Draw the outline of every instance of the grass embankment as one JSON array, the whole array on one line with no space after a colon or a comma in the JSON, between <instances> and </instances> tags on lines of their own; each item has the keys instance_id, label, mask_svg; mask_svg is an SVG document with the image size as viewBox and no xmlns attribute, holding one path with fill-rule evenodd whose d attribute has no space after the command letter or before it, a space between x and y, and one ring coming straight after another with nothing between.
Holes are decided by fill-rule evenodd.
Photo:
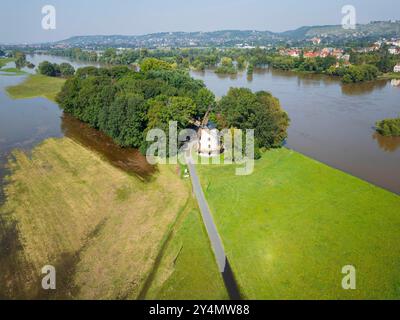
<instances>
[{"instance_id":1,"label":"grass embankment","mask_svg":"<svg viewBox=\"0 0 400 320\"><path fill-rule=\"evenodd\" d=\"M4 68L4 66L11 62L15 61L14 60L13 58L0 58L0 75L7 76L15 76L22 75L26 74L26 72L14 67Z\"/></svg>"},{"instance_id":2,"label":"grass embankment","mask_svg":"<svg viewBox=\"0 0 400 320\"><path fill-rule=\"evenodd\" d=\"M15 86L11 86L6 88L7 92L12 98L17 99L21 99L39 97L44 97L54 101L57 94L61 89L66 80L62 78L50 77L45 76L41 75L29 75L26 80L19 84Z\"/></svg>"},{"instance_id":3,"label":"grass embankment","mask_svg":"<svg viewBox=\"0 0 400 320\"><path fill-rule=\"evenodd\" d=\"M0 69L0 72L7 72L0 75L14 76L25 75L26 73L26 72L21 70L17 68L2 68L4 69Z\"/></svg>"},{"instance_id":4,"label":"grass embankment","mask_svg":"<svg viewBox=\"0 0 400 320\"><path fill-rule=\"evenodd\" d=\"M378 79L385 80L400 80L400 73L390 72L391 73L386 73L379 76Z\"/></svg>"},{"instance_id":5,"label":"grass embankment","mask_svg":"<svg viewBox=\"0 0 400 320\"><path fill-rule=\"evenodd\" d=\"M0 68L4 67L7 64L14 61L14 59L12 58L0 58Z\"/></svg>"},{"instance_id":6,"label":"grass embankment","mask_svg":"<svg viewBox=\"0 0 400 320\"><path fill-rule=\"evenodd\" d=\"M189 200L192 196L188 184L177 175L174 166L160 166L159 171L151 181L146 183L112 166L95 153L67 138L47 140L33 150L29 158L24 152L14 151L14 160L10 161L11 174L6 189L7 201L0 209L3 225L16 226L15 232L2 233L1 243L16 243L14 251L1 256L1 296L12 297L47 297L40 288L41 268L48 263L57 267L57 290L48 295L54 298L90 298L100 299L123 298L137 298L153 267L160 250L169 232L180 215L183 222L177 233L177 238L171 240L166 249L166 257L156 275L159 296L169 298L180 294L174 284L186 285L188 290L204 290L210 298L219 298L218 294L224 291L206 236L200 227L196 210L192 209L183 216L187 209ZM168 263L170 255L177 256L174 266ZM178 257L176 250L182 242L184 246Z\"/></svg>"},{"instance_id":7,"label":"grass embankment","mask_svg":"<svg viewBox=\"0 0 400 320\"><path fill-rule=\"evenodd\" d=\"M256 163L254 173L249 176L235 176L234 166L198 166L203 187L233 269L242 292L249 299L400 299L400 197L377 187L290 150L282 149L268 152ZM344 276L341 272L344 265L354 265L357 271L357 290L342 290L341 283Z\"/></svg>"},{"instance_id":8,"label":"grass embankment","mask_svg":"<svg viewBox=\"0 0 400 320\"><path fill-rule=\"evenodd\" d=\"M195 200L191 198L186 209L180 221L178 221L170 242L162 257L159 268L145 296L146 299L165 300L188 300L229 299L228 293L226 292L221 275L218 271L215 260L210 248L210 244L199 212Z\"/></svg>"}]
</instances>

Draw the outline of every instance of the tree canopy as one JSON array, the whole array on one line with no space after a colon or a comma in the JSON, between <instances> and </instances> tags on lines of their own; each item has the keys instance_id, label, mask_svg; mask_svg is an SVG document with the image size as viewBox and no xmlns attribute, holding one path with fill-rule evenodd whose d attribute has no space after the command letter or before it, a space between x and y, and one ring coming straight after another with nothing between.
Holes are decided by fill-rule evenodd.
<instances>
[{"instance_id":1,"label":"tree canopy","mask_svg":"<svg viewBox=\"0 0 400 320\"><path fill-rule=\"evenodd\" d=\"M156 61L152 58L144 60L141 66L141 71L137 72L125 66L106 68L85 67L77 70L76 74L67 80L57 98L60 105L65 111L112 137L116 143L124 147L130 147L139 148L143 151L147 145L145 138L147 131L154 128L163 129L167 135L169 121L177 121L178 130L190 127L193 119L201 120L210 107L213 113L212 117L219 119L220 126L235 127L241 129L255 129L255 134L257 146L266 148L280 146L286 136L286 130L289 122L288 117L281 108L278 100L266 92L253 93L247 89L231 89L225 97L217 104L214 94L206 88L202 81L193 79L186 71L179 69L163 61ZM47 64L42 64L40 68L52 68Z\"/></svg>"},{"instance_id":2,"label":"tree canopy","mask_svg":"<svg viewBox=\"0 0 400 320\"><path fill-rule=\"evenodd\" d=\"M55 63L51 63L47 61L44 61L39 64L38 69L38 70L40 74L52 77L66 77L64 78L70 77L74 75L75 71L74 67L70 64L68 63L62 63L59 65Z\"/></svg>"},{"instance_id":3,"label":"tree canopy","mask_svg":"<svg viewBox=\"0 0 400 320\"><path fill-rule=\"evenodd\" d=\"M287 136L287 129L289 125L289 117L282 109L278 99L274 97L269 93L264 91L253 93L250 89L242 88L231 88L226 96L222 97L218 105L217 114L218 123L220 127L232 127L244 130L247 129L255 129L255 141L257 146L261 148L269 148L280 147Z\"/></svg>"}]
</instances>

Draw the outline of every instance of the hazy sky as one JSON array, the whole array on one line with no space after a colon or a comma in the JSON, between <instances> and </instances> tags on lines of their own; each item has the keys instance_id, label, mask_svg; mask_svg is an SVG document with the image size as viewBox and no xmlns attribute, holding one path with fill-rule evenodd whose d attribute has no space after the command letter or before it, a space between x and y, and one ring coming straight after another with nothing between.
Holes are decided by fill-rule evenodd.
<instances>
[{"instance_id":1,"label":"hazy sky","mask_svg":"<svg viewBox=\"0 0 400 320\"><path fill-rule=\"evenodd\" d=\"M400 19L400 0L394 0L240 0L59 0L1 0L0 21L0 43L32 43L59 40L76 35L115 34L134 35L165 31L209 31L225 29L250 29L280 31L290 30L304 25L341 24L341 9L343 5L352 4L357 10L357 23L364 23L374 20ZM42 17L41 8L47 4L53 5L56 9L56 30L43 30L41 26Z\"/></svg>"}]
</instances>

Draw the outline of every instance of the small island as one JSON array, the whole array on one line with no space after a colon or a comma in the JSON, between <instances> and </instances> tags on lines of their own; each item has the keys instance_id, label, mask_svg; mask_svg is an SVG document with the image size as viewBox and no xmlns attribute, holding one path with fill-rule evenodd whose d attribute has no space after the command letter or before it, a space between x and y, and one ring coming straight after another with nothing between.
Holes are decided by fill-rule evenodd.
<instances>
[{"instance_id":1,"label":"small island","mask_svg":"<svg viewBox=\"0 0 400 320\"><path fill-rule=\"evenodd\" d=\"M393 119L385 119L377 122L376 125L376 131L382 135L384 136L399 137L400 137L400 118L397 118Z\"/></svg>"}]
</instances>

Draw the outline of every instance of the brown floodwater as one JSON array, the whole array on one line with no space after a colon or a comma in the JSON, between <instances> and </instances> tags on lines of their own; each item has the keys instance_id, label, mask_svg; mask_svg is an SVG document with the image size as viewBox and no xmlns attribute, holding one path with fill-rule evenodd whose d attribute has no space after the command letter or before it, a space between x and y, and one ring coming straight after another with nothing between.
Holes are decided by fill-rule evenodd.
<instances>
[{"instance_id":1,"label":"brown floodwater","mask_svg":"<svg viewBox=\"0 0 400 320\"><path fill-rule=\"evenodd\" d=\"M29 151L40 142L50 137L59 137L68 136L89 148L99 153L113 165L146 180L153 174L155 169L147 163L146 158L140 154L137 150L129 148L125 149L118 147L109 137L71 117L65 116L57 104L44 98L19 99L15 100L10 98L5 91L6 87L20 84L26 76L4 76L0 75L0 205L4 200L4 184L7 173L6 164L13 149L19 149ZM95 64L82 62L75 62L65 58L45 55L26 56L32 62L37 66L41 62L47 60L55 63L70 62L76 68L88 65L99 66ZM14 67L13 63L9 63L6 67ZM26 71L34 72L34 70L26 69Z\"/></svg>"},{"instance_id":2,"label":"brown floodwater","mask_svg":"<svg viewBox=\"0 0 400 320\"><path fill-rule=\"evenodd\" d=\"M230 87L248 87L254 91L261 90L269 91L280 100L283 107L288 113L291 119L286 146L304 154L396 193L400 194L400 138L381 137L374 130L374 125L377 120L400 116L400 87L389 81L379 81L350 85L343 85L336 79L319 75L306 74L302 75L265 68L256 70L252 76L242 74L225 76L216 74L211 70L200 72L191 72L192 76L202 80L218 97L226 94ZM22 82L24 77L0 76L0 186L4 183L5 164L12 149L19 148L29 151L33 146L47 138L67 136L103 155L111 164L145 179L154 172L154 168L148 165L145 158L136 150L119 148L106 136L84 124L63 114L56 104L42 98L15 100L10 99L5 92L5 87ZM42 55L27 56L35 65L45 60L58 63L69 62L78 67L98 64L72 61L65 58ZM0 191L0 203L3 197Z\"/></svg>"},{"instance_id":3,"label":"brown floodwater","mask_svg":"<svg viewBox=\"0 0 400 320\"><path fill-rule=\"evenodd\" d=\"M62 118L61 127L62 131L65 136L98 153L104 158L108 160L111 164L129 173L137 176L144 180L148 180L156 170L156 168L148 163L146 157L141 154L137 149L129 148L122 148L115 144L112 139L101 132L67 114L63 114Z\"/></svg>"},{"instance_id":4,"label":"brown floodwater","mask_svg":"<svg viewBox=\"0 0 400 320\"><path fill-rule=\"evenodd\" d=\"M379 147L383 150L387 152L394 152L398 149L400 148L400 137L387 137L383 136L378 133L374 133L373 136L373 137L378 143Z\"/></svg>"},{"instance_id":5,"label":"brown floodwater","mask_svg":"<svg viewBox=\"0 0 400 320\"><path fill-rule=\"evenodd\" d=\"M231 75L227 76L215 74L211 69L203 72L190 72L193 77L203 80L209 89L220 97L226 94L230 87L246 87L256 91L262 90L269 91L280 100L282 106L288 113L291 119L286 146L292 149L393 192L400 194L400 138L383 137L377 134L374 129L376 121L387 118L400 117L400 86L393 86L390 81L377 81L358 84L344 85L337 79L321 75L306 74L304 75L265 68L255 70L254 74L250 77L245 74Z\"/></svg>"},{"instance_id":6,"label":"brown floodwater","mask_svg":"<svg viewBox=\"0 0 400 320\"><path fill-rule=\"evenodd\" d=\"M400 116L400 89L396 82L380 81L345 86L335 79L314 75L302 75L259 68L251 77L244 74L229 76L217 75L210 70L203 72L191 72L195 78L202 79L211 90L218 96L226 94L230 87L248 87L255 91L260 90L270 91L273 95L279 98L283 107L288 113L291 119L286 146L320 161L394 192L400 194L400 138L383 137L375 132L374 124L377 120ZM6 166L12 150L18 148L28 152L37 144L50 137L68 137L101 155L115 166L139 177L144 180L148 180L155 170L137 150L120 148L107 136L68 115L64 115L56 104L44 98L13 100L5 93L6 86L15 85L24 80L24 76L0 76L0 205L4 198L2 191L7 173ZM21 262L16 258L22 247L15 223L0 218L0 288L0 299L21 297L25 298L34 297L45 298L32 293L28 297L23 287L18 286L19 281L13 281L12 295L5 288L15 276L15 271L21 267ZM72 273L77 257L63 257L59 267L67 276L63 277L61 282L69 283L68 274ZM76 63L64 58L35 55L27 58L36 64L45 60L59 63L67 61L79 67L88 63ZM30 280L21 275L21 283ZM71 288L66 285L65 293L70 292Z\"/></svg>"},{"instance_id":7,"label":"brown floodwater","mask_svg":"<svg viewBox=\"0 0 400 320\"><path fill-rule=\"evenodd\" d=\"M37 98L13 100L5 92L6 87L16 85L24 80L24 76L0 76L0 205L5 201L4 188L6 181L5 177L9 173L6 167L7 162L10 158L12 150L19 149L28 152L43 140L52 137L61 137L65 136L98 153L113 165L145 181L149 180L155 170L137 150L128 148L124 149L119 147L107 136L72 117L64 114L57 104L43 98ZM70 286L72 282L70 278L79 259L77 255L66 253L62 254L56 264L57 272L57 292L45 295L40 289L40 279L31 279L28 271L31 267L21 254L22 246L17 226L15 222L0 214L0 299L68 299L78 289ZM50 60L51 57L41 56L34 59L36 63L45 60ZM58 58L57 63L63 62Z\"/></svg>"}]
</instances>

